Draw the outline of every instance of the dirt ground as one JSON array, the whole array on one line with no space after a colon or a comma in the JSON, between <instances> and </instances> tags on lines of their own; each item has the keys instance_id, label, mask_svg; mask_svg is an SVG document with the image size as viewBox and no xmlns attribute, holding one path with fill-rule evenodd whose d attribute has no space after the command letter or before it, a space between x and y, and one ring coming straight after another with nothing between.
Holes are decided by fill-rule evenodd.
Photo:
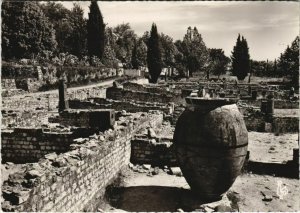
<instances>
[{"instance_id":1,"label":"dirt ground","mask_svg":"<svg viewBox=\"0 0 300 213\"><path fill-rule=\"evenodd\" d=\"M191 193L189 186L183 177L168 174L161 169L158 175L150 177L143 173L137 173L127 169L124 176L123 188L115 191L114 195L109 198L109 204L104 205L102 210L113 212L128 211L132 212L141 211L145 212L148 211L194 211L203 203L195 198ZM295 179L280 178L271 176L248 174L243 174L237 178L235 182L228 192L235 195L235 201L239 211L261 211L265 212L272 211L295 211L299 210L299 180ZM285 186L288 192L285 196L282 190ZM278 189L279 195L277 194Z\"/></svg>"},{"instance_id":2,"label":"dirt ground","mask_svg":"<svg viewBox=\"0 0 300 213\"><path fill-rule=\"evenodd\" d=\"M248 149L250 152L250 160L258 162L281 163L286 162L293 159L293 149L298 147L298 133L290 134L285 134L276 136L274 133L248 132L249 142Z\"/></svg>"}]
</instances>

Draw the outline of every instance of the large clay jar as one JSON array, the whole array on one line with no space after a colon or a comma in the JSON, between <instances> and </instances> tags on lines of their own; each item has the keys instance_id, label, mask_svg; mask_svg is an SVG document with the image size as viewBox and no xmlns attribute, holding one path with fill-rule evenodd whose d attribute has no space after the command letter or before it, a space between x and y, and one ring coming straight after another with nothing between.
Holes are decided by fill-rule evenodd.
<instances>
[{"instance_id":1,"label":"large clay jar","mask_svg":"<svg viewBox=\"0 0 300 213\"><path fill-rule=\"evenodd\" d=\"M198 195L200 199L207 200L215 200L220 199L222 195L231 187L236 178L239 174L243 165L247 153L248 137L248 133L242 116L234 102L223 99L208 100L197 98L187 97L186 100L189 105L179 118L176 125L174 136L174 144L178 161L183 174L191 189Z\"/></svg>"}]
</instances>

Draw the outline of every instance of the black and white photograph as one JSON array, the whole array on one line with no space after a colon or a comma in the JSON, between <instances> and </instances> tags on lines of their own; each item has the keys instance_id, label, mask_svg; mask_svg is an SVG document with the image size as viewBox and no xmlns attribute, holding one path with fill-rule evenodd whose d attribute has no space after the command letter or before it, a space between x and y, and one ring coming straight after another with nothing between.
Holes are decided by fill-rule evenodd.
<instances>
[{"instance_id":1,"label":"black and white photograph","mask_svg":"<svg viewBox=\"0 0 300 213\"><path fill-rule=\"evenodd\" d=\"M0 211L7 212L240 212L296 212L300 211L299 164L299 45L300 3L296 1L103 1L99 0L73 1L45 1L1 0L1 205Z\"/></svg>"}]
</instances>

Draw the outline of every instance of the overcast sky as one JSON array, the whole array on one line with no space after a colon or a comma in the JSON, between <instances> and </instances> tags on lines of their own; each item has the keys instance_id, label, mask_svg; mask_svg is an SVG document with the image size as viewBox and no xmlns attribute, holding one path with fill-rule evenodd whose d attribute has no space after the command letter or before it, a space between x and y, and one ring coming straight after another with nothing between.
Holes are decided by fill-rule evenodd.
<instances>
[{"instance_id":1,"label":"overcast sky","mask_svg":"<svg viewBox=\"0 0 300 213\"><path fill-rule=\"evenodd\" d=\"M200 1L184 2L180 1L176 2L128 2L106 2L100 1L98 4L103 15L105 23L112 27L122 23L128 23L140 37L145 31L149 31L153 22L157 23L158 31L171 36L174 40L183 38L188 26L196 26L201 34L206 44L209 48L222 48L229 57L239 33L247 39L250 51L251 58L257 60L274 60L285 50L286 46L292 42L299 33L299 17L300 11L298 2L230 2ZM88 16L90 2L81 2L77 1L85 11L85 17ZM72 8L73 2L61 2L66 8Z\"/></svg>"}]
</instances>

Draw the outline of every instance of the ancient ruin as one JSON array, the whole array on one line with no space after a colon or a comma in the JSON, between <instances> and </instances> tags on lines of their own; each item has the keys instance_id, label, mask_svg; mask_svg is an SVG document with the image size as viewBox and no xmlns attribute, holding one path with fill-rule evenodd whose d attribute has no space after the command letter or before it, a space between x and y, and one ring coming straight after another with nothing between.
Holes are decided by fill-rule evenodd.
<instances>
[{"instance_id":1,"label":"ancient ruin","mask_svg":"<svg viewBox=\"0 0 300 213\"><path fill-rule=\"evenodd\" d=\"M2 37L1 68L1 211L6 212L255 212L295 212L299 211L299 35L299 9L296 2L269 2L179 1L114 2L93 0L89 2L39 1L14 1L6 0L1 3L1 33Z\"/></svg>"},{"instance_id":2,"label":"ancient ruin","mask_svg":"<svg viewBox=\"0 0 300 213\"><path fill-rule=\"evenodd\" d=\"M3 98L2 121L2 172L7 174L2 177L2 209L6 211L96 211L104 208L103 203L109 193L108 188L124 170L142 175L158 176L162 173L170 174L170 178L183 178L179 166L192 189L200 190L197 196L187 199L181 208L185 210L205 209L205 200L210 199L214 200L224 193L221 200L211 204L224 203L232 209L233 198L231 188L235 187L235 178L242 173L241 180L249 173L260 175L273 175L284 178L295 178L299 175L298 164L298 139L296 135L298 130L297 101L287 100L288 90L271 85L226 83L226 89L221 90L223 83L191 80L184 82L164 81L156 85L146 84L141 80L127 81L117 85L74 90L59 89L59 93L30 95L30 96ZM196 139L203 142L203 147L196 151ZM209 112L202 125L200 118L204 112ZM198 162L202 170L193 169L194 162ZM205 88L204 97L199 98L200 88ZM217 98L219 92L225 93L225 98ZM201 157L198 159L187 159L188 155ZM273 99L263 98L272 93ZM285 156L277 157L279 152L284 152ZM219 183L215 182L214 176L219 176ZM287 141L285 135L296 140ZM191 143L191 147L186 146L180 143ZM215 151L202 151L210 148ZM206 157L201 160L202 152ZM185 108L192 111L183 112ZM247 134L246 127L249 133L249 142ZM256 91L255 98L251 95ZM248 88L252 91L249 95ZM267 137L264 141L261 137ZM207 182L207 176L211 182Z\"/></svg>"}]
</instances>

